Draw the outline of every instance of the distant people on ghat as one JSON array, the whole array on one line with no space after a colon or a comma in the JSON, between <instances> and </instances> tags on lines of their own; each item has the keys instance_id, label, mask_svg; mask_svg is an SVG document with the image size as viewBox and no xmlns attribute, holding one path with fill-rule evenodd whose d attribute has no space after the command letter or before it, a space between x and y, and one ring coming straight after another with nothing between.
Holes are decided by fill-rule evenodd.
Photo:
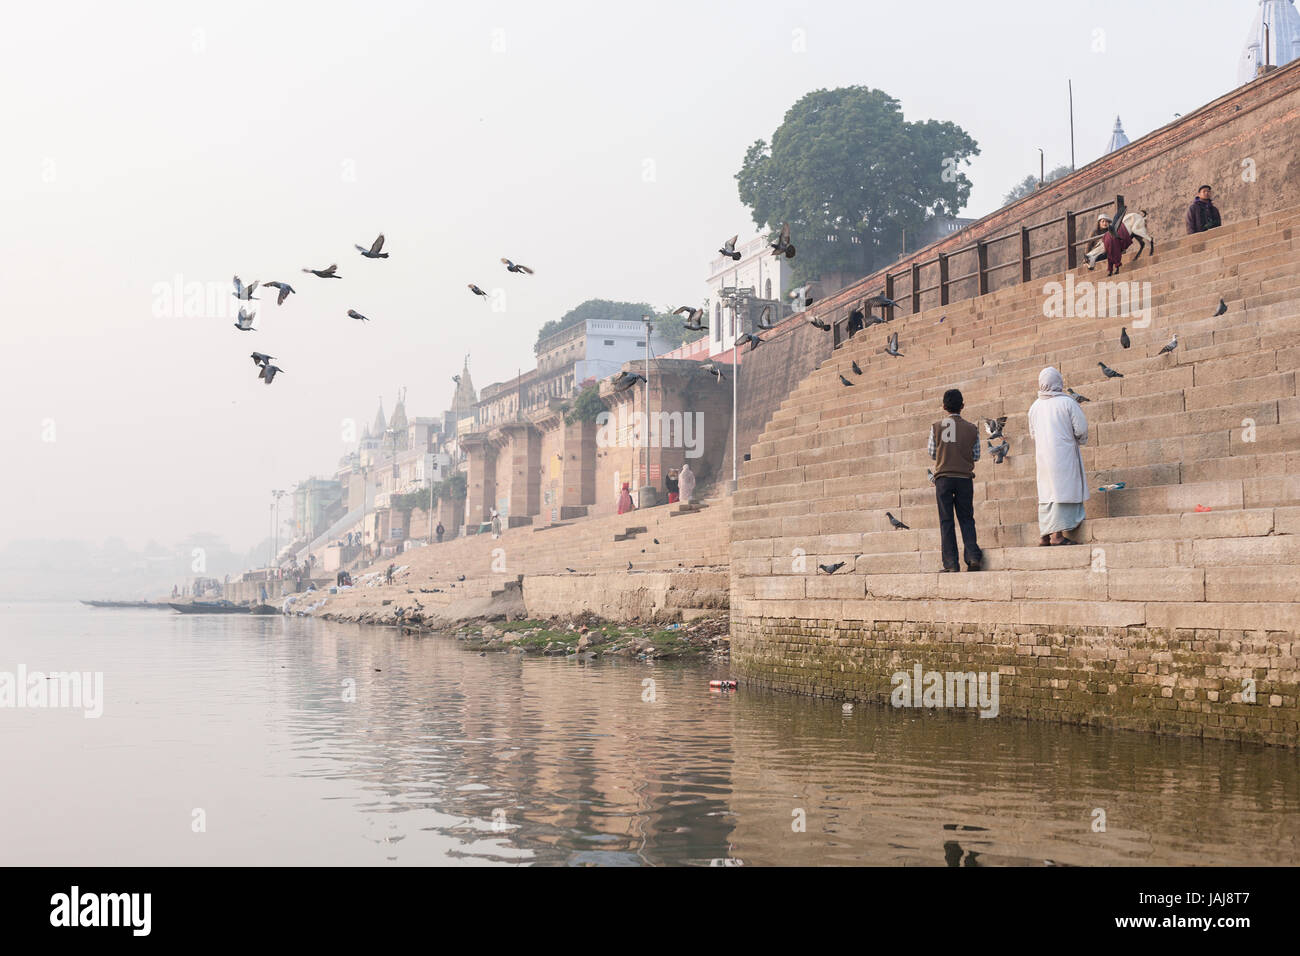
<instances>
[{"instance_id":1,"label":"distant people on ghat","mask_svg":"<svg viewBox=\"0 0 1300 956\"><path fill-rule=\"evenodd\" d=\"M630 488L629 483L625 482L622 484L617 507L617 512L619 515L635 510L630 493Z\"/></svg>"},{"instance_id":2,"label":"distant people on ghat","mask_svg":"<svg viewBox=\"0 0 1300 956\"><path fill-rule=\"evenodd\" d=\"M679 488L678 473L676 469L672 469L668 473L665 479L665 483L668 494L668 503L676 503L679 499Z\"/></svg>"},{"instance_id":3,"label":"distant people on ghat","mask_svg":"<svg viewBox=\"0 0 1300 956\"><path fill-rule=\"evenodd\" d=\"M695 476L688 463L682 466L678 476L678 482L680 494L680 499L683 504L690 504L692 500L695 487L696 480Z\"/></svg>"},{"instance_id":4,"label":"distant people on ghat","mask_svg":"<svg viewBox=\"0 0 1300 956\"><path fill-rule=\"evenodd\" d=\"M949 389L943 394L942 405L945 417L931 425L928 442L928 455L935 461L934 478L939 515L943 572L960 572L954 513L961 530L965 562L969 571L981 571L983 554L978 544L973 512L973 492L974 464L980 459L980 436L977 426L961 417L965 401L959 389Z\"/></svg>"},{"instance_id":5,"label":"distant people on ghat","mask_svg":"<svg viewBox=\"0 0 1300 956\"><path fill-rule=\"evenodd\" d=\"M1085 503L1089 498L1081 450L1088 437L1088 421L1078 402L1065 393L1062 375L1053 366L1041 370L1038 382L1038 397L1028 411L1029 433L1035 444L1040 538L1039 546L1076 544L1065 532L1073 533L1085 519Z\"/></svg>"},{"instance_id":6,"label":"distant people on ghat","mask_svg":"<svg viewBox=\"0 0 1300 956\"><path fill-rule=\"evenodd\" d=\"M440 521L436 527L435 532L437 543L442 543L445 532L445 528Z\"/></svg>"},{"instance_id":7,"label":"distant people on ghat","mask_svg":"<svg viewBox=\"0 0 1300 956\"><path fill-rule=\"evenodd\" d=\"M1113 226L1111 218L1104 214L1098 217L1098 223L1093 235L1101 240L1104 247L1108 266L1107 276L1119 273L1123 254L1132 245L1133 239L1127 227L1122 221Z\"/></svg>"},{"instance_id":8,"label":"distant people on ghat","mask_svg":"<svg viewBox=\"0 0 1300 956\"><path fill-rule=\"evenodd\" d=\"M1198 190L1196 197L1189 207L1186 216L1187 234L1193 234L1200 233L1218 227L1222 224L1220 213L1212 200L1212 187L1208 185L1201 185Z\"/></svg>"}]
</instances>

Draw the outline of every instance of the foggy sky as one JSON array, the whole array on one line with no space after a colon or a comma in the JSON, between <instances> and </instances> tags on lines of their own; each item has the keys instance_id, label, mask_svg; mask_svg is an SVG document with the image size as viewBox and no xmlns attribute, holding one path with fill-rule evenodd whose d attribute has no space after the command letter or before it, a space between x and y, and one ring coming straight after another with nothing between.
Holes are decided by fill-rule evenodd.
<instances>
[{"instance_id":1,"label":"foggy sky","mask_svg":"<svg viewBox=\"0 0 1300 956\"><path fill-rule=\"evenodd\" d=\"M1037 146L1046 148L1048 168L1070 162L1066 78L1074 78L1078 166L1099 156L1118 112L1132 140L1229 91L1256 0L1156 0L1080 3L1005 2L683 3L103 3L57 2L9 6L0 45L4 124L0 164L3 397L0 544L22 538L174 542L195 531L213 531L241 549L268 535L270 491L311 475L329 477L352 444L342 440L344 418L370 423L380 394L390 414L397 387L408 386L407 415L441 414L467 351L477 389L532 366L537 327L592 296L669 305L700 302L709 260L723 237L755 230L732 177L753 140L769 138L792 103L810 90L863 83L898 97L908 119L954 120L976 138L982 153L966 171L975 185L965 216L989 213L1013 184L1038 168ZM236 332L229 317L154 316L158 283L214 282L227 309L232 274L290 281L298 291L282 308L262 296L256 333ZM248 355L254 349L274 355L285 374L264 387ZM392 259L369 262L353 250L383 230ZM465 283L508 290L507 311L495 314ZM299 270L338 262L343 281L322 281ZM501 255L534 267L535 277L508 276ZM345 318L350 307L372 317L368 325ZM1105 52L1093 52L1096 30L1105 30Z\"/></svg>"}]
</instances>

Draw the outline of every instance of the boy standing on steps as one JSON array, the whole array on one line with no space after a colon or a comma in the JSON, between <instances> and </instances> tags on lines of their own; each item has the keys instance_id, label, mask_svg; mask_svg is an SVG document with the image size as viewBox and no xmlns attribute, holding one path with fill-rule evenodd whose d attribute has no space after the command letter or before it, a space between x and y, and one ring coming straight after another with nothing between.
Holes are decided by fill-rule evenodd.
<instances>
[{"instance_id":1,"label":"boy standing on steps","mask_svg":"<svg viewBox=\"0 0 1300 956\"><path fill-rule=\"evenodd\" d=\"M973 514L973 490L974 464L980 458L980 438L977 426L960 417L965 402L958 388L945 391L942 402L946 417L931 425L928 443L928 455L937 462L934 470L942 548L943 572L959 572L958 553L954 515L961 529L965 560L969 571L981 570L982 552L978 545Z\"/></svg>"}]
</instances>

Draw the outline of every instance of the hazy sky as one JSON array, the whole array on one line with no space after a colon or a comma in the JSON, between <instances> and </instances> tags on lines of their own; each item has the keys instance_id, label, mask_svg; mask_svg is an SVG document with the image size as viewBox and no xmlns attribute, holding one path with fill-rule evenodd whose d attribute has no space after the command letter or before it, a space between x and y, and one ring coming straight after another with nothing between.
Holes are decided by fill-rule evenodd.
<instances>
[{"instance_id":1,"label":"hazy sky","mask_svg":"<svg viewBox=\"0 0 1300 956\"><path fill-rule=\"evenodd\" d=\"M1256 0L1097 0L1084 4L1037 0L873 2L446 3L58 2L9 6L0 46L4 98L0 180L0 266L7 314L0 335L4 356L0 542L29 537L176 541L191 531L216 531L240 549L267 535L270 490L331 473L345 451L341 420L371 421L379 394L390 413L398 386L408 386L408 415L440 414L466 351L477 388L531 366L537 327L591 296L674 305L702 299L708 262L722 237L754 231L733 179L749 143L772 135L790 104L810 90L863 83L899 98L907 118L954 120L979 141L968 216L992 211L1010 186L1038 167L1037 146L1046 148L1048 168L1069 161L1066 77L1074 78L1078 165L1099 156L1118 112L1133 139L1229 91ZM280 308L261 298L256 332L239 333L228 316L163 311L159 285L208 283L226 310L233 275L291 281L299 293ZM270 352L286 372L267 388L256 377L250 351ZM352 248L384 231L390 260L365 261ZM497 314L465 286L507 289L506 311ZM536 268L535 277L509 276L497 262L504 255ZM327 282L300 272L334 262L345 279ZM346 318L349 307L373 318L367 325Z\"/></svg>"}]
</instances>

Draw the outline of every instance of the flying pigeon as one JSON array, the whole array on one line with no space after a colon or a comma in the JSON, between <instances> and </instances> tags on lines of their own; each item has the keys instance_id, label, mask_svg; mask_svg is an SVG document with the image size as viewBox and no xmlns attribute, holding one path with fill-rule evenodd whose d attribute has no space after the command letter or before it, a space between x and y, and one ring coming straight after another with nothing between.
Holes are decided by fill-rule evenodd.
<instances>
[{"instance_id":1,"label":"flying pigeon","mask_svg":"<svg viewBox=\"0 0 1300 956\"><path fill-rule=\"evenodd\" d=\"M852 359L851 364L852 371L857 375L862 375L863 373L857 362Z\"/></svg>"},{"instance_id":2,"label":"flying pigeon","mask_svg":"<svg viewBox=\"0 0 1300 956\"><path fill-rule=\"evenodd\" d=\"M735 340L736 345L748 344L748 351L751 351L757 347L757 345L762 343L762 339L747 331Z\"/></svg>"},{"instance_id":3,"label":"flying pigeon","mask_svg":"<svg viewBox=\"0 0 1300 956\"><path fill-rule=\"evenodd\" d=\"M843 386L853 386L854 383L841 374L838 377Z\"/></svg>"},{"instance_id":4,"label":"flying pigeon","mask_svg":"<svg viewBox=\"0 0 1300 956\"><path fill-rule=\"evenodd\" d=\"M277 305L282 305L289 295L297 292L289 284L277 281L267 281L264 286L277 289L279 292L277 299Z\"/></svg>"},{"instance_id":5,"label":"flying pigeon","mask_svg":"<svg viewBox=\"0 0 1300 956\"><path fill-rule=\"evenodd\" d=\"M772 314L772 305L767 305L761 310L757 324L759 329L764 330L772 328L772 324L771 320Z\"/></svg>"},{"instance_id":6,"label":"flying pigeon","mask_svg":"<svg viewBox=\"0 0 1300 956\"><path fill-rule=\"evenodd\" d=\"M877 294L865 300L865 304L871 307L880 307L885 306L895 308L901 308L897 302L890 298L882 294Z\"/></svg>"},{"instance_id":7,"label":"flying pigeon","mask_svg":"<svg viewBox=\"0 0 1300 956\"><path fill-rule=\"evenodd\" d=\"M633 565L631 561L629 561L627 566L627 570L629 571L633 569Z\"/></svg>"},{"instance_id":8,"label":"flying pigeon","mask_svg":"<svg viewBox=\"0 0 1300 956\"><path fill-rule=\"evenodd\" d=\"M844 560L830 565L822 564L817 565L819 569L829 575L833 574L845 565Z\"/></svg>"},{"instance_id":9,"label":"flying pigeon","mask_svg":"<svg viewBox=\"0 0 1300 956\"><path fill-rule=\"evenodd\" d=\"M900 530L910 530L909 526L908 526L887 511L885 514L893 528Z\"/></svg>"},{"instance_id":10,"label":"flying pigeon","mask_svg":"<svg viewBox=\"0 0 1300 956\"><path fill-rule=\"evenodd\" d=\"M282 372L283 370L272 364L268 363L262 366L258 377L263 380L265 384L270 385L277 372Z\"/></svg>"},{"instance_id":11,"label":"flying pigeon","mask_svg":"<svg viewBox=\"0 0 1300 956\"><path fill-rule=\"evenodd\" d=\"M772 249L772 255L778 257L783 254L788 258L793 258L795 255L795 248L790 241L790 229L788 223L783 223L776 240L769 244Z\"/></svg>"},{"instance_id":12,"label":"flying pigeon","mask_svg":"<svg viewBox=\"0 0 1300 956\"><path fill-rule=\"evenodd\" d=\"M1126 327L1121 329L1120 344L1124 349L1128 349L1131 345L1131 341L1126 331Z\"/></svg>"},{"instance_id":13,"label":"flying pigeon","mask_svg":"<svg viewBox=\"0 0 1300 956\"><path fill-rule=\"evenodd\" d=\"M621 372L619 377L614 379L617 391L625 391L633 387L640 382L647 382L646 377L638 373Z\"/></svg>"},{"instance_id":14,"label":"flying pigeon","mask_svg":"<svg viewBox=\"0 0 1300 956\"><path fill-rule=\"evenodd\" d=\"M988 445L989 451L993 454L996 464L1001 464L1009 452L1009 444L1004 437L1001 444L996 446L989 440Z\"/></svg>"},{"instance_id":15,"label":"flying pigeon","mask_svg":"<svg viewBox=\"0 0 1300 956\"><path fill-rule=\"evenodd\" d=\"M1163 354L1171 352L1177 348L1178 344L1177 334L1175 333L1171 341L1160 350L1158 354Z\"/></svg>"},{"instance_id":16,"label":"flying pigeon","mask_svg":"<svg viewBox=\"0 0 1300 956\"><path fill-rule=\"evenodd\" d=\"M824 331L828 331L832 328L830 325L819 318L814 318L809 320L809 324L810 324L819 329Z\"/></svg>"},{"instance_id":17,"label":"flying pigeon","mask_svg":"<svg viewBox=\"0 0 1300 956\"><path fill-rule=\"evenodd\" d=\"M486 298L488 294L475 284L469 282L468 287L473 294Z\"/></svg>"},{"instance_id":18,"label":"flying pigeon","mask_svg":"<svg viewBox=\"0 0 1300 956\"><path fill-rule=\"evenodd\" d=\"M1109 378L1120 377L1124 377L1122 374L1110 368L1101 362L1098 362L1099 367L1101 368L1105 376Z\"/></svg>"},{"instance_id":19,"label":"flying pigeon","mask_svg":"<svg viewBox=\"0 0 1300 956\"><path fill-rule=\"evenodd\" d=\"M235 323L235 327L242 331L254 330L252 324L255 317L256 313L247 313L245 309L241 307L238 317Z\"/></svg>"},{"instance_id":20,"label":"flying pigeon","mask_svg":"<svg viewBox=\"0 0 1300 956\"><path fill-rule=\"evenodd\" d=\"M373 259L388 258L389 254L381 251L384 244L385 238L381 232L368 249L360 245L355 245L355 247L364 257Z\"/></svg>"},{"instance_id":21,"label":"flying pigeon","mask_svg":"<svg viewBox=\"0 0 1300 956\"><path fill-rule=\"evenodd\" d=\"M232 278L235 289L232 295L238 299L246 301L257 299L253 294L259 284L259 280L254 280L249 286L244 286L237 274L236 275Z\"/></svg>"},{"instance_id":22,"label":"flying pigeon","mask_svg":"<svg viewBox=\"0 0 1300 956\"><path fill-rule=\"evenodd\" d=\"M735 250L735 245L738 238L738 234L725 241L723 246L717 251L722 255L739 262L743 255Z\"/></svg>"},{"instance_id":23,"label":"flying pigeon","mask_svg":"<svg viewBox=\"0 0 1300 956\"><path fill-rule=\"evenodd\" d=\"M320 270L310 269L304 268L302 271L312 274L320 278L330 279L329 278L341 279L341 276L336 274L337 264L331 264L328 268Z\"/></svg>"},{"instance_id":24,"label":"flying pigeon","mask_svg":"<svg viewBox=\"0 0 1300 956\"><path fill-rule=\"evenodd\" d=\"M685 314L686 316L684 327L689 330L694 331L704 330L708 328L707 324L703 323L704 310L686 306L682 306L675 310L672 314L676 315Z\"/></svg>"},{"instance_id":25,"label":"flying pigeon","mask_svg":"<svg viewBox=\"0 0 1300 956\"><path fill-rule=\"evenodd\" d=\"M999 438L1003 437L1002 430L1007 421L1007 416L1001 416L996 419L982 419L989 439Z\"/></svg>"},{"instance_id":26,"label":"flying pigeon","mask_svg":"<svg viewBox=\"0 0 1300 956\"><path fill-rule=\"evenodd\" d=\"M898 351L898 333L894 332L889 336L885 350L886 353L896 357L903 357L903 353Z\"/></svg>"},{"instance_id":27,"label":"flying pigeon","mask_svg":"<svg viewBox=\"0 0 1300 956\"><path fill-rule=\"evenodd\" d=\"M1219 305L1214 315L1216 317L1221 315L1227 312L1228 308L1225 301L1221 298Z\"/></svg>"},{"instance_id":28,"label":"flying pigeon","mask_svg":"<svg viewBox=\"0 0 1300 956\"><path fill-rule=\"evenodd\" d=\"M702 369L709 374L714 376L718 384L720 384L728 379L721 370L712 361L707 361L702 364Z\"/></svg>"},{"instance_id":29,"label":"flying pigeon","mask_svg":"<svg viewBox=\"0 0 1300 956\"><path fill-rule=\"evenodd\" d=\"M275 357L255 351L250 354L256 366L261 367L270 363Z\"/></svg>"},{"instance_id":30,"label":"flying pigeon","mask_svg":"<svg viewBox=\"0 0 1300 956\"><path fill-rule=\"evenodd\" d=\"M1076 392L1071 388L1067 388L1067 392L1079 405L1090 401L1090 399Z\"/></svg>"},{"instance_id":31,"label":"flying pigeon","mask_svg":"<svg viewBox=\"0 0 1300 956\"><path fill-rule=\"evenodd\" d=\"M369 321L368 317L352 309L348 309L347 316L355 320L364 321Z\"/></svg>"},{"instance_id":32,"label":"flying pigeon","mask_svg":"<svg viewBox=\"0 0 1300 956\"><path fill-rule=\"evenodd\" d=\"M500 261L506 266L507 270L512 273L532 275L534 270L526 266L515 263L508 259L503 257Z\"/></svg>"}]
</instances>

